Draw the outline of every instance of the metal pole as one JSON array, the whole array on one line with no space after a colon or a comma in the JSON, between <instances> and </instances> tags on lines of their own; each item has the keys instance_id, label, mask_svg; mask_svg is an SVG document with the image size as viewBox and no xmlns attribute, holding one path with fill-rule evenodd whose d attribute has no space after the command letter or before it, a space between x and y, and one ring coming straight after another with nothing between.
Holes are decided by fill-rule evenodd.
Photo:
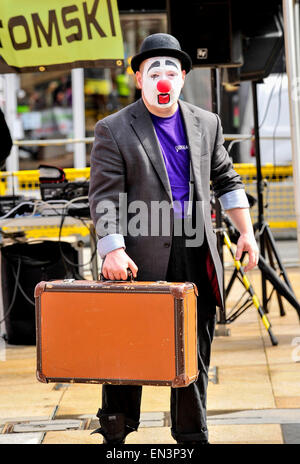
<instances>
[{"instance_id":1,"label":"metal pole","mask_svg":"<svg viewBox=\"0 0 300 464\"><path fill-rule=\"evenodd\" d=\"M252 80L252 93L253 101L254 121L255 143L256 162L257 178L257 184L258 206L258 221L261 228L264 222L263 199L263 193L264 187L261 170L261 160L260 149L259 126L259 120L257 98L257 82ZM264 253L260 253L263 255L264 257Z\"/></svg>"},{"instance_id":2,"label":"metal pole","mask_svg":"<svg viewBox=\"0 0 300 464\"><path fill-rule=\"evenodd\" d=\"M257 90L257 82L252 81L252 91L253 103L254 121L255 143L256 164L256 168L257 174L256 173L257 183L258 211L259 236L260 248L260 253L265 259L265 236L263 232L264 222L264 217L263 194L264 186L262 177L261 166L260 144L259 133L259 117L258 113ZM262 288L262 296L263 308L267 313L267 297L266 280L264 275L262 272L261 276Z\"/></svg>"},{"instance_id":3,"label":"metal pole","mask_svg":"<svg viewBox=\"0 0 300 464\"><path fill-rule=\"evenodd\" d=\"M73 134L74 138L79 139L83 139L85 136L85 112L84 89L84 72L83 68L72 69L72 96L73 118ZM86 167L86 148L85 143L76 143L74 146L74 168L82 168Z\"/></svg>"},{"instance_id":4,"label":"metal pole","mask_svg":"<svg viewBox=\"0 0 300 464\"><path fill-rule=\"evenodd\" d=\"M4 110L5 118L11 134L12 139L15 139L17 135L16 133L17 119L17 78L16 74L4 74L4 90L5 106ZM18 171L19 167L19 149L17 145L13 145L9 156L6 161L6 169L9 171Z\"/></svg>"},{"instance_id":5,"label":"metal pole","mask_svg":"<svg viewBox=\"0 0 300 464\"><path fill-rule=\"evenodd\" d=\"M284 31L285 43L286 66L288 77L289 103L290 114L291 136L292 147L293 165L295 208L295 212L297 223L297 233L299 254L300 256L300 68L298 52L300 48L299 42L300 38L299 22L296 18L296 14L299 14L299 1L293 0L283 0Z\"/></svg>"}]
</instances>

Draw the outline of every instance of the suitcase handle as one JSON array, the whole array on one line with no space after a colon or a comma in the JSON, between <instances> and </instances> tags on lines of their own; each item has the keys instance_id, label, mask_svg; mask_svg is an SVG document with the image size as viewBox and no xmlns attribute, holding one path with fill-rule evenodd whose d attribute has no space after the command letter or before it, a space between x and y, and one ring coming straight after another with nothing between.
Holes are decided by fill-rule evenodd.
<instances>
[{"instance_id":1,"label":"suitcase handle","mask_svg":"<svg viewBox=\"0 0 300 464\"><path fill-rule=\"evenodd\" d=\"M113 282L125 282L125 280L114 280L106 279L102 273L100 273L100 281ZM133 274L130 268L128 268L127 271L128 276L127 279L127 281L130 276L130 281L133 282L134 280Z\"/></svg>"}]
</instances>

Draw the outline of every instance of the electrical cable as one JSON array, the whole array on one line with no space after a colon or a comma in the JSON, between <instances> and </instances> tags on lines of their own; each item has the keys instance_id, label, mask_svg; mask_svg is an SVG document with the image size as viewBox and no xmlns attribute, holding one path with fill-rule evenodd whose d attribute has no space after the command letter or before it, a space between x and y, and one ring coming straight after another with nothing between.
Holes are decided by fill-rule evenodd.
<instances>
[{"instance_id":1,"label":"electrical cable","mask_svg":"<svg viewBox=\"0 0 300 464\"><path fill-rule=\"evenodd\" d=\"M95 257L97 251L96 247L89 261L86 263L81 264L75 263L68 259L63 252L61 245L61 234L64 221L67 216L68 216L67 211L68 207L72 204L79 201L84 201L88 200L88 196L79 196L81 197L74 198L70 200L48 200L50 201L39 200L27 202L23 202L4 216L0 218L0 220L3 219L19 208L22 205L29 204L34 206L33 212L26 218L34 216L39 205L44 205L49 208L53 210L57 215L61 216L61 221L59 229L59 244L61 256L63 258L66 271L67 273L69 269L67 269L66 264L79 268L89 265ZM59 210L50 205L53 203L58 203L62 203L63 209ZM89 227L81 217L76 217L81 221L85 227L89 230ZM14 240L17 241L19 244L19 240ZM2 232L0 228L0 233Z\"/></svg>"},{"instance_id":2,"label":"electrical cable","mask_svg":"<svg viewBox=\"0 0 300 464\"><path fill-rule=\"evenodd\" d=\"M21 262L21 258L19 256L18 262L18 266L16 276L16 281L15 285L11 302L8 309L7 310L4 314L4 317L1 321L0 319L0 324L6 320L12 309L15 302L18 286L19 277L20 277Z\"/></svg>"},{"instance_id":3,"label":"electrical cable","mask_svg":"<svg viewBox=\"0 0 300 464\"><path fill-rule=\"evenodd\" d=\"M57 204L57 201L49 200L49 202L46 202L42 200L35 200L37 201L33 201L23 202L16 206L3 216L0 217L0 221L1 220L5 219L10 216L12 212L17 211L21 206L28 205L33 205L34 207L33 212L29 215L26 216L26 218L29 218L34 216L36 212L36 210L39 204L45 204L53 210L58 215L62 214L61 213L61 212L49 204L52 201ZM69 202L65 200L59 200L59 202L65 203ZM8 227L10 223L9 222L5 224L5 227ZM1 230L0 228L0 232L1 234ZM12 220L14 219L13 217Z\"/></svg>"},{"instance_id":4,"label":"electrical cable","mask_svg":"<svg viewBox=\"0 0 300 464\"><path fill-rule=\"evenodd\" d=\"M265 110L264 115L261 122L259 126L259 130L262 127L265 121L268 114L270 105L275 88L278 80L281 75L282 77L282 74L278 74L275 81L273 85L269 96L268 99ZM227 149L228 154L230 154L230 152L234 144L251 140L252 138L252 136L242 139L238 139L231 141Z\"/></svg>"},{"instance_id":5,"label":"electrical cable","mask_svg":"<svg viewBox=\"0 0 300 464\"><path fill-rule=\"evenodd\" d=\"M31 217L35 215L36 213L36 211L39 205L43 205L44 203L48 208L50 203L50 206L52 202L56 204L59 203L67 203L67 200L50 200L46 202L46 201L38 199L38 200L35 201L35 204L33 212L29 215L26 217ZM55 212L59 213L59 211L55 208L51 207Z\"/></svg>"},{"instance_id":6,"label":"electrical cable","mask_svg":"<svg viewBox=\"0 0 300 464\"><path fill-rule=\"evenodd\" d=\"M90 260L88 262L80 264L70 261L67 257L65 257L62 250L61 251L62 254L67 263L71 265L80 268L78 267L83 267L88 265L91 263L95 256L97 251L97 247L95 247L95 249L91 256ZM61 241L61 234L64 221L68 214L65 214L62 218L59 230L59 244ZM78 217L78 218L84 225L88 230L90 230L88 226L82 218ZM94 243L96 243L96 242L93 236Z\"/></svg>"},{"instance_id":7,"label":"electrical cable","mask_svg":"<svg viewBox=\"0 0 300 464\"><path fill-rule=\"evenodd\" d=\"M10 210L9 212L2 216L0 216L0 220L1 220L5 219L11 215L11 213L17 210L22 206L27 205L34 205L35 203L31 201L25 201L27 202L23 202L19 204Z\"/></svg>"},{"instance_id":8,"label":"electrical cable","mask_svg":"<svg viewBox=\"0 0 300 464\"><path fill-rule=\"evenodd\" d=\"M29 296L26 294L21 285L19 281L19 277L18 279L17 276L13 267L12 266L12 271L16 281L19 289L22 294L27 301L33 306L35 306L35 301L31 300Z\"/></svg>"},{"instance_id":9,"label":"electrical cable","mask_svg":"<svg viewBox=\"0 0 300 464\"><path fill-rule=\"evenodd\" d=\"M277 75L276 79L273 85L269 96L268 99L266 106L265 112L261 122L259 125L259 130L262 127L268 114L270 105L275 88L278 80L281 75L282 77L282 74L277 74Z\"/></svg>"},{"instance_id":10,"label":"electrical cable","mask_svg":"<svg viewBox=\"0 0 300 464\"><path fill-rule=\"evenodd\" d=\"M61 234L64 221L67 215L66 211L70 204L80 201L89 199L86 195L68 200L55 200L43 201L45 200L28 201L22 202L16 206L3 216L0 219L1 220L8 218L13 213L25 205L29 205L33 206L33 210L31 214L26 217L33 217L36 213L37 209L40 205L44 205L54 211L58 215L62 215L59 232L59 243L60 253L65 265L66 272L68 272L66 265L66 263L74 267L81 267L86 266L91 263L97 251L96 246L89 262L82 264L74 263L67 258L64 254L61 245ZM4 313L4 317L0 320L0 324L6 320L13 308L16 299L18 287L23 296L31 305L35 306L35 302L31 300L22 287L20 283L20 273L22 260L20 256L17 256L18 262L17 272L15 272L12 262L10 262L15 280L15 284L11 301L8 308ZM53 261L48 261L34 260L31 258L23 257L25 262L26 261L32 265L34 261L34 265L43 266L53 264ZM63 213L51 205L51 203L61 203L64 207ZM89 228L88 226L82 218L78 217L85 227ZM78 273L79 277L84 280L84 278ZM16 237L13 241L19 242ZM5 233L0 228L0 233ZM40 240L34 240L32 243Z\"/></svg>"},{"instance_id":11,"label":"electrical cable","mask_svg":"<svg viewBox=\"0 0 300 464\"><path fill-rule=\"evenodd\" d=\"M36 260L30 257L22 256L15 256L18 260L18 270L16 274L13 264L14 260L7 257L6 258L11 266L14 277L16 282L13 294L13 298L8 310L6 311L5 316L0 322L0 323L4 321L10 313L12 308L15 301L17 288L18 288L26 300L33 306L35 306L35 302L28 296L22 287L20 283L20 270L19 268L22 262L35 267L40 266L47 266L52 265L59 262L59 258L56 262L49 260L46 261Z\"/></svg>"}]
</instances>

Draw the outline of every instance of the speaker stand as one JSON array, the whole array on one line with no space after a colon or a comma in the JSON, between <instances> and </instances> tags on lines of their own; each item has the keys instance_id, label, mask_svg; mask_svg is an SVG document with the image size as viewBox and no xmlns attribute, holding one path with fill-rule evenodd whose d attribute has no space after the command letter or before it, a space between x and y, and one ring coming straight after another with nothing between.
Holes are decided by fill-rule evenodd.
<instances>
[{"instance_id":1,"label":"speaker stand","mask_svg":"<svg viewBox=\"0 0 300 464\"><path fill-rule=\"evenodd\" d=\"M282 276L286 284L293 293L292 287L279 255L273 235L269 226L265 221L264 214L264 205L263 200L264 182L262 177L261 164L260 142L259 131L257 85L262 81L252 81L252 96L253 100L254 122L255 146L256 165L257 175L257 189L258 211L258 220L256 224L254 224L254 230L258 232L259 236L260 254L264 261L265 259L267 250L270 266L275 270L279 269L280 276ZM261 273L262 297L262 302L263 308L266 313L268 312L268 304L271 297L267 296L266 278L264 272ZM284 316L285 314L282 303L281 297L277 290L275 289L280 310L280 315Z\"/></svg>"}]
</instances>

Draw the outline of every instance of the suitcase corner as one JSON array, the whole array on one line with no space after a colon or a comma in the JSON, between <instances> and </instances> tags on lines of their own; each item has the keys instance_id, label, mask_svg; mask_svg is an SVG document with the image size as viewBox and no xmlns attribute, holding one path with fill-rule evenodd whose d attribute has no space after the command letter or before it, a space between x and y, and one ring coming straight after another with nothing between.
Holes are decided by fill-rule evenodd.
<instances>
[{"instance_id":1,"label":"suitcase corner","mask_svg":"<svg viewBox=\"0 0 300 464\"><path fill-rule=\"evenodd\" d=\"M172 388L176 388L185 387L196 381L198 377L198 373L194 376L190 377L186 374L181 374L175 377L172 381Z\"/></svg>"},{"instance_id":2,"label":"suitcase corner","mask_svg":"<svg viewBox=\"0 0 300 464\"><path fill-rule=\"evenodd\" d=\"M40 297L43 292L44 292L47 282L45 281L40 281L35 287L34 293L34 297L36 298Z\"/></svg>"},{"instance_id":3,"label":"suitcase corner","mask_svg":"<svg viewBox=\"0 0 300 464\"><path fill-rule=\"evenodd\" d=\"M48 383L48 381L45 375L44 374L43 375L41 371L37 369L36 372L36 377L38 381L44 383Z\"/></svg>"}]
</instances>

